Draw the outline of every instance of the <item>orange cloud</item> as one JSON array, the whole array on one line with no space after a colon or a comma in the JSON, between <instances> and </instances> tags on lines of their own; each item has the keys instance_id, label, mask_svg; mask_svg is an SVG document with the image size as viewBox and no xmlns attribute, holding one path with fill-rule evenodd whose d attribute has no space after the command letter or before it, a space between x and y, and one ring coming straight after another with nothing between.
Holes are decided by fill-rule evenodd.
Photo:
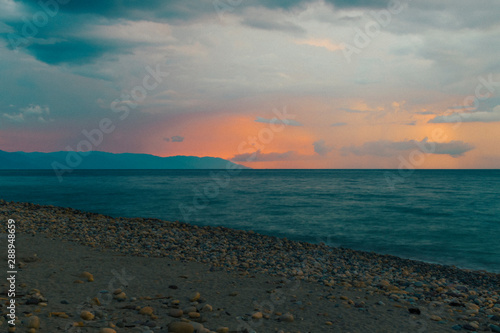
<instances>
[{"instance_id":1,"label":"orange cloud","mask_svg":"<svg viewBox=\"0 0 500 333\"><path fill-rule=\"evenodd\" d=\"M344 47L343 45L334 43L328 39L304 39L302 40L296 40L295 43L299 45L307 45L324 48L332 52L338 51L343 49Z\"/></svg>"}]
</instances>

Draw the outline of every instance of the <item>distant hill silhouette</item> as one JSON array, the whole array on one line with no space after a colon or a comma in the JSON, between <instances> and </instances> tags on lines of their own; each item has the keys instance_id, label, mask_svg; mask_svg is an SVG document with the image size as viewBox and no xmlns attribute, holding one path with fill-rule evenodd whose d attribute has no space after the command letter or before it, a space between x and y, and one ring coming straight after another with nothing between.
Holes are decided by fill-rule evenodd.
<instances>
[{"instance_id":1,"label":"distant hill silhouette","mask_svg":"<svg viewBox=\"0 0 500 333\"><path fill-rule=\"evenodd\" d=\"M180 156L162 157L146 154L137 154L129 153L117 154L97 151L93 151L85 156L81 153L73 153L71 157L67 151L46 153L34 152L30 153L22 152L6 152L0 150L0 169L53 169L54 162L60 168L65 167L75 169L224 169L229 166L235 167L236 164L225 159L213 157ZM247 167L241 166L239 167L247 169Z\"/></svg>"}]
</instances>

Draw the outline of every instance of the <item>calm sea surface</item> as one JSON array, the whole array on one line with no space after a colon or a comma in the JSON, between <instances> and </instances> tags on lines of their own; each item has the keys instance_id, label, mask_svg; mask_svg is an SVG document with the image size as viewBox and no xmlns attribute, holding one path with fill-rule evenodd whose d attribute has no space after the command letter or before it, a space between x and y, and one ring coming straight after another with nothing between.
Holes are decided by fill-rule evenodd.
<instances>
[{"instance_id":1,"label":"calm sea surface","mask_svg":"<svg viewBox=\"0 0 500 333\"><path fill-rule=\"evenodd\" d=\"M397 255L403 257L473 269L482 269L500 273L500 170L419 170L398 179L392 188L387 180L398 176L398 171L370 170L246 170L230 175L224 170L81 170L65 175L61 183L52 171L0 171L0 198L10 201L20 201L69 207L114 216L137 217L150 217L188 222L200 225L218 225L311 242L324 242L330 245Z\"/></svg>"}]
</instances>

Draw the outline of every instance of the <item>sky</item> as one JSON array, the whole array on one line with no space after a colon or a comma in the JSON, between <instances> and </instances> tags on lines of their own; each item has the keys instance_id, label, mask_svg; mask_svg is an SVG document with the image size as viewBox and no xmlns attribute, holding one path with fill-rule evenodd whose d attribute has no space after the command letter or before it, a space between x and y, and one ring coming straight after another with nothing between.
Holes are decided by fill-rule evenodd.
<instances>
[{"instance_id":1,"label":"sky","mask_svg":"<svg viewBox=\"0 0 500 333\"><path fill-rule=\"evenodd\" d=\"M100 150L115 153L143 153L165 156L183 155L220 157L255 168L500 168L500 65L498 54L500 47L500 1L432 0L206 0L139 1L131 0L56 0L26 1L0 0L0 150L33 152Z\"/></svg>"}]
</instances>

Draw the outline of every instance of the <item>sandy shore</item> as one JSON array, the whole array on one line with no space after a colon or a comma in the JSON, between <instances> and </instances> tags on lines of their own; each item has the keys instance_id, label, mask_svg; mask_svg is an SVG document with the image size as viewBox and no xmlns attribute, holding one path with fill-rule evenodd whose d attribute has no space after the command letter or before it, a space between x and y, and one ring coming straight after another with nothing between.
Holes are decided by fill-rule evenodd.
<instances>
[{"instance_id":1,"label":"sandy shore","mask_svg":"<svg viewBox=\"0 0 500 333\"><path fill-rule=\"evenodd\" d=\"M298 242L219 227L199 227L181 223L147 219L113 218L66 208L0 201L0 217L6 227L1 229L0 244L5 273L7 269L7 219L15 219L17 228L16 332L229 332L415 332L500 331L500 274L478 272L402 259L396 257ZM5 279L0 288L1 310L4 315L8 313L8 284ZM7 317L0 318L0 330L7 331Z\"/></svg>"}]
</instances>

